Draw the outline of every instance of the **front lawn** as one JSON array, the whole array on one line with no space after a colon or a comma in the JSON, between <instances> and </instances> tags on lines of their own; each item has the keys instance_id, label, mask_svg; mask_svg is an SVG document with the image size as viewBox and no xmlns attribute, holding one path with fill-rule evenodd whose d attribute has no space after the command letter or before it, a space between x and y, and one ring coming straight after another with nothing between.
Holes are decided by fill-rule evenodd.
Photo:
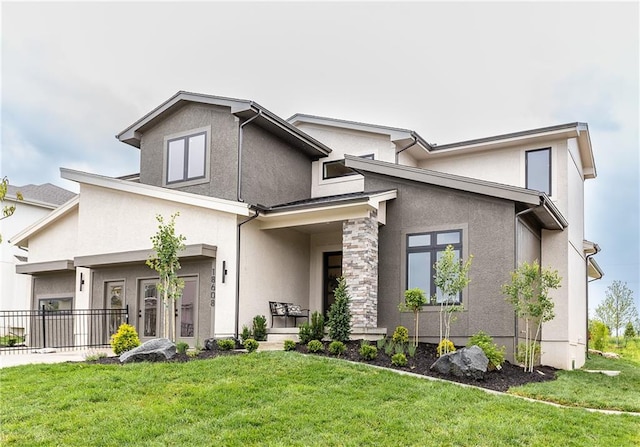
<instances>
[{"instance_id":1,"label":"front lawn","mask_svg":"<svg viewBox=\"0 0 640 447\"><path fill-rule=\"evenodd\" d=\"M36 365L0 369L0 445L226 445L398 445L477 446L546 445L580 446L585 445L637 445L640 441L640 418L626 415L603 415L576 409L562 409L440 382L435 382L330 359L287 352L266 352L181 363L142 363L126 365L74 364Z\"/></svg>"}]
</instances>

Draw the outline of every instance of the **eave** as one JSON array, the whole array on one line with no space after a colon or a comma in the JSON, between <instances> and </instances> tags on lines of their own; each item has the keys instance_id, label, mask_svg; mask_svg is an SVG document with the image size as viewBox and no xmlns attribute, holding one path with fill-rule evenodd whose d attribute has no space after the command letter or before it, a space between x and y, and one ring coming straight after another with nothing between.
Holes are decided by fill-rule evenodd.
<instances>
[{"instance_id":1,"label":"eave","mask_svg":"<svg viewBox=\"0 0 640 447\"><path fill-rule=\"evenodd\" d=\"M71 272L75 270L74 264L72 260L57 260L45 262L29 263L16 265L16 273L21 274L29 274L33 275L42 274L49 274L67 272Z\"/></svg>"},{"instance_id":2,"label":"eave","mask_svg":"<svg viewBox=\"0 0 640 447\"><path fill-rule=\"evenodd\" d=\"M120 265L137 264L144 263L153 256L155 252L150 249L148 250L141 250L93 255L81 256L75 257L73 262L75 267L86 267L91 268L106 267ZM211 259L216 259L217 247L205 244L190 244L177 254L181 261Z\"/></svg>"}]
</instances>

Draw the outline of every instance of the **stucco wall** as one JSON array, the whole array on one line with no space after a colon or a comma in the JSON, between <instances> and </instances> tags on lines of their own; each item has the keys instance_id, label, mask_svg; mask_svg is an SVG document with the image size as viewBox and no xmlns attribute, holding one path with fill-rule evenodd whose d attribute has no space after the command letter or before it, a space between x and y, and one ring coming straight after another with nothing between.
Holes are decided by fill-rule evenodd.
<instances>
[{"instance_id":1,"label":"stucco wall","mask_svg":"<svg viewBox=\"0 0 640 447\"><path fill-rule=\"evenodd\" d=\"M156 186L163 186L163 172L165 165L165 137L195 129L210 126L209 141L210 150L207 155L209 164L210 180L199 184L188 186L175 185L170 187L189 192L232 200L236 199L237 143L238 124L236 118L230 113L230 109L217 106L190 103L146 131L142 135L140 151L140 182Z\"/></svg>"},{"instance_id":2,"label":"stucco wall","mask_svg":"<svg viewBox=\"0 0 640 447\"><path fill-rule=\"evenodd\" d=\"M29 255L28 262L33 263L58 260L71 259L77 254L78 240L78 211L76 209L47 227L46 231L40 232L29 238Z\"/></svg>"},{"instance_id":3,"label":"stucco wall","mask_svg":"<svg viewBox=\"0 0 640 447\"><path fill-rule=\"evenodd\" d=\"M514 206L511 202L405 181L396 180L374 175L367 175L365 181L367 190L398 189L398 198L387 203L387 224L379 229L379 248L380 254L379 279L378 326L391 330L401 324L413 329L413 316L409 313L399 313L398 307L406 287L406 235L411 233L452 229L461 229L463 233L463 257L474 256L470 273L471 283L463 294L464 311L458 314L458 320L452 324L451 333L454 343L465 344L468 336L480 330L490 333L498 343L507 345L508 353L512 353L514 330L514 312L501 293L500 286L509 280L509 274L514 264ZM438 306L427 306L420 316L420 338L426 341L436 341L439 335Z\"/></svg>"},{"instance_id":4,"label":"stucco wall","mask_svg":"<svg viewBox=\"0 0 640 447\"><path fill-rule=\"evenodd\" d=\"M76 277L74 272L64 272L66 273L55 274L51 274L34 276L33 283L32 309L39 309L39 299L75 297L75 285ZM72 306L75 308L75 299Z\"/></svg>"}]
</instances>

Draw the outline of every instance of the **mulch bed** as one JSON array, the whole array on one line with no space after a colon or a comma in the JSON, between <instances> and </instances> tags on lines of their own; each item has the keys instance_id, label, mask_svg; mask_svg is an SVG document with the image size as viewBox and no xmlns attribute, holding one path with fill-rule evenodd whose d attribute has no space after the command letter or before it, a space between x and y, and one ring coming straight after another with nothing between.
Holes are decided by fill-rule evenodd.
<instances>
[{"instance_id":1,"label":"mulch bed","mask_svg":"<svg viewBox=\"0 0 640 447\"><path fill-rule=\"evenodd\" d=\"M396 367L391 364L391 359L383 350L379 350L377 358L371 361L363 361L359 355L360 341L348 341L346 345L346 352L339 357L346 360L374 365L387 368L401 370L417 374L476 386L484 388L503 392L511 388L534 382L541 382L555 379L557 369L546 366L539 366L535 368L533 373L524 372L522 367L505 362L501 370L495 370L487 372L483 380L476 380L469 378L442 375L430 370L431 365L437 360L436 345L425 343L419 343L414 357L407 356L408 363L406 367ZM243 351L220 351L216 349L201 351L197 357L190 357L185 354L178 354L168 362L184 362L195 360L212 358L222 355L234 355L243 354ZM332 357L328 352L329 342L324 342L325 353L308 353L306 345L296 344L297 352L313 355ZM118 357L109 357L98 360L94 363L107 364L120 364Z\"/></svg>"}]
</instances>

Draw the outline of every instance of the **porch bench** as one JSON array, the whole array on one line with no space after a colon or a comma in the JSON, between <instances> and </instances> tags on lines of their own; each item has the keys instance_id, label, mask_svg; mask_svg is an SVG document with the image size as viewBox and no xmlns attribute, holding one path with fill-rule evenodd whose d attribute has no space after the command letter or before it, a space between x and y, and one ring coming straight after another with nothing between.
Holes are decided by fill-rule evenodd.
<instances>
[{"instance_id":1,"label":"porch bench","mask_svg":"<svg viewBox=\"0 0 640 447\"><path fill-rule=\"evenodd\" d=\"M283 317L285 321L285 327L288 327L288 318L290 317L294 319L294 327L297 326L297 318L304 318L309 319L309 309L302 309L301 306L291 303L277 302L269 301L269 304L271 316L271 327L273 327L273 321L274 317Z\"/></svg>"}]
</instances>

